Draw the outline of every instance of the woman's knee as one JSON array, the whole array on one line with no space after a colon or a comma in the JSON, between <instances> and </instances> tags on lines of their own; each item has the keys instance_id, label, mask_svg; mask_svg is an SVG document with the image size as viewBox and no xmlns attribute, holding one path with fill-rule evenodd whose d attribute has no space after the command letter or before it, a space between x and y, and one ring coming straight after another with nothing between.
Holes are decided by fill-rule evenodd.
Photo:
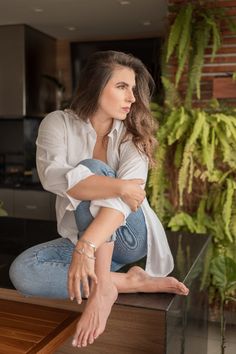
<instances>
[{"instance_id":1,"label":"woman's knee","mask_svg":"<svg viewBox=\"0 0 236 354\"><path fill-rule=\"evenodd\" d=\"M36 279L34 280L37 281L37 278L31 273L33 272L32 261L29 261L32 257L30 250L26 250L15 259L11 265L9 271L9 276L12 283L16 289L25 294L30 294L30 289L32 289L32 279Z\"/></svg>"},{"instance_id":2,"label":"woman's knee","mask_svg":"<svg viewBox=\"0 0 236 354\"><path fill-rule=\"evenodd\" d=\"M89 170L97 175L102 175L111 177L115 177L116 175L115 171L107 164L104 162L100 160L96 159L84 159L86 160L82 160L79 164L80 164L89 168Z\"/></svg>"}]
</instances>

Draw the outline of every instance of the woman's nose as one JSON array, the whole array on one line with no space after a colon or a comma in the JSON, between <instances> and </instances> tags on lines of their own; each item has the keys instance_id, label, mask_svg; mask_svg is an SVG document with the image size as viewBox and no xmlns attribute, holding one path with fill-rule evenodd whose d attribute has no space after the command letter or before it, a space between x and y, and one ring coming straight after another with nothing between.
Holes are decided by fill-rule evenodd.
<instances>
[{"instance_id":1,"label":"woman's nose","mask_svg":"<svg viewBox=\"0 0 236 354\"><path fill-rule=\"evenodd\" d=\"M127 96L127 100L132 103L136 102L135 101L135 97L133 91L130 91Z\"/></svg>"}]
</instances>

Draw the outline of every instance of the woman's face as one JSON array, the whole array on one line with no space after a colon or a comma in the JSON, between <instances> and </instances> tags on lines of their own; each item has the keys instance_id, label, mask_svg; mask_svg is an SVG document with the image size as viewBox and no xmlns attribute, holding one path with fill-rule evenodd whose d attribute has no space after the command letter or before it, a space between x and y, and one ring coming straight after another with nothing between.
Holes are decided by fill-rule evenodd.
<instances>
[{"instance_id":1,"label":"woman's face","mask_svg":"<svg viewBox=\"0 0 236 354\"><path fill-rule=\"evenodd\" d=\"M98 109L97 113L102 114L106 118L114 118L124 120L129 112L132 104L135 102L134 92L135 86L135 74L133 70L129 68L120 66L120 67L115 68L110 79L103 90L99 100Z\"/></svg>"}]
</instances>

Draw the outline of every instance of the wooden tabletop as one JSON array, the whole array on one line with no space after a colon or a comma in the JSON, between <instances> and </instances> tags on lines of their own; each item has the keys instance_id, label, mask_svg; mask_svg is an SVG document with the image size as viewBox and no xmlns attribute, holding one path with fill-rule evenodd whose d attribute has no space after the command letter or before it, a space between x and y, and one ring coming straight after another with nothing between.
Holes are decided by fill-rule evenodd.
<instances>
[{"instance_id":1,"label":"wooden tabletop","mask_svg":"<svg viewBox=\"0 0 236 354\"><path fill-rule=\"evenodd\" d=\"M0 299L0 354L27 354L40 353L42 354L53 353L57 347L73 333L79 314L72 311L47 307L38 305Z\"/></svg>"}]
</instances>

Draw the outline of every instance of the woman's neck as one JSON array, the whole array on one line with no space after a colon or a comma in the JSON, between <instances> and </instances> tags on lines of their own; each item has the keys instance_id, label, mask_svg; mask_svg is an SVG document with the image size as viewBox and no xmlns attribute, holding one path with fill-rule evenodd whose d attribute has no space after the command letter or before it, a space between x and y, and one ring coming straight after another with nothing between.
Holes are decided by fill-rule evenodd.
<instances>
[{"instance_id":1,"label":"woman's neck","mask_svg":"<svg viewBox=\"0 0 236 354\"><path fill-rule=\"evenodd\" d=\"M112 127L113 123L113 119L112 118L108 119L107 118L105 119L101 117L97 116L94 116L90 118L90 121L94 129L95 130L98 137L103 137L107 135L110 131Z\"/></svg>"}]
</instances>

